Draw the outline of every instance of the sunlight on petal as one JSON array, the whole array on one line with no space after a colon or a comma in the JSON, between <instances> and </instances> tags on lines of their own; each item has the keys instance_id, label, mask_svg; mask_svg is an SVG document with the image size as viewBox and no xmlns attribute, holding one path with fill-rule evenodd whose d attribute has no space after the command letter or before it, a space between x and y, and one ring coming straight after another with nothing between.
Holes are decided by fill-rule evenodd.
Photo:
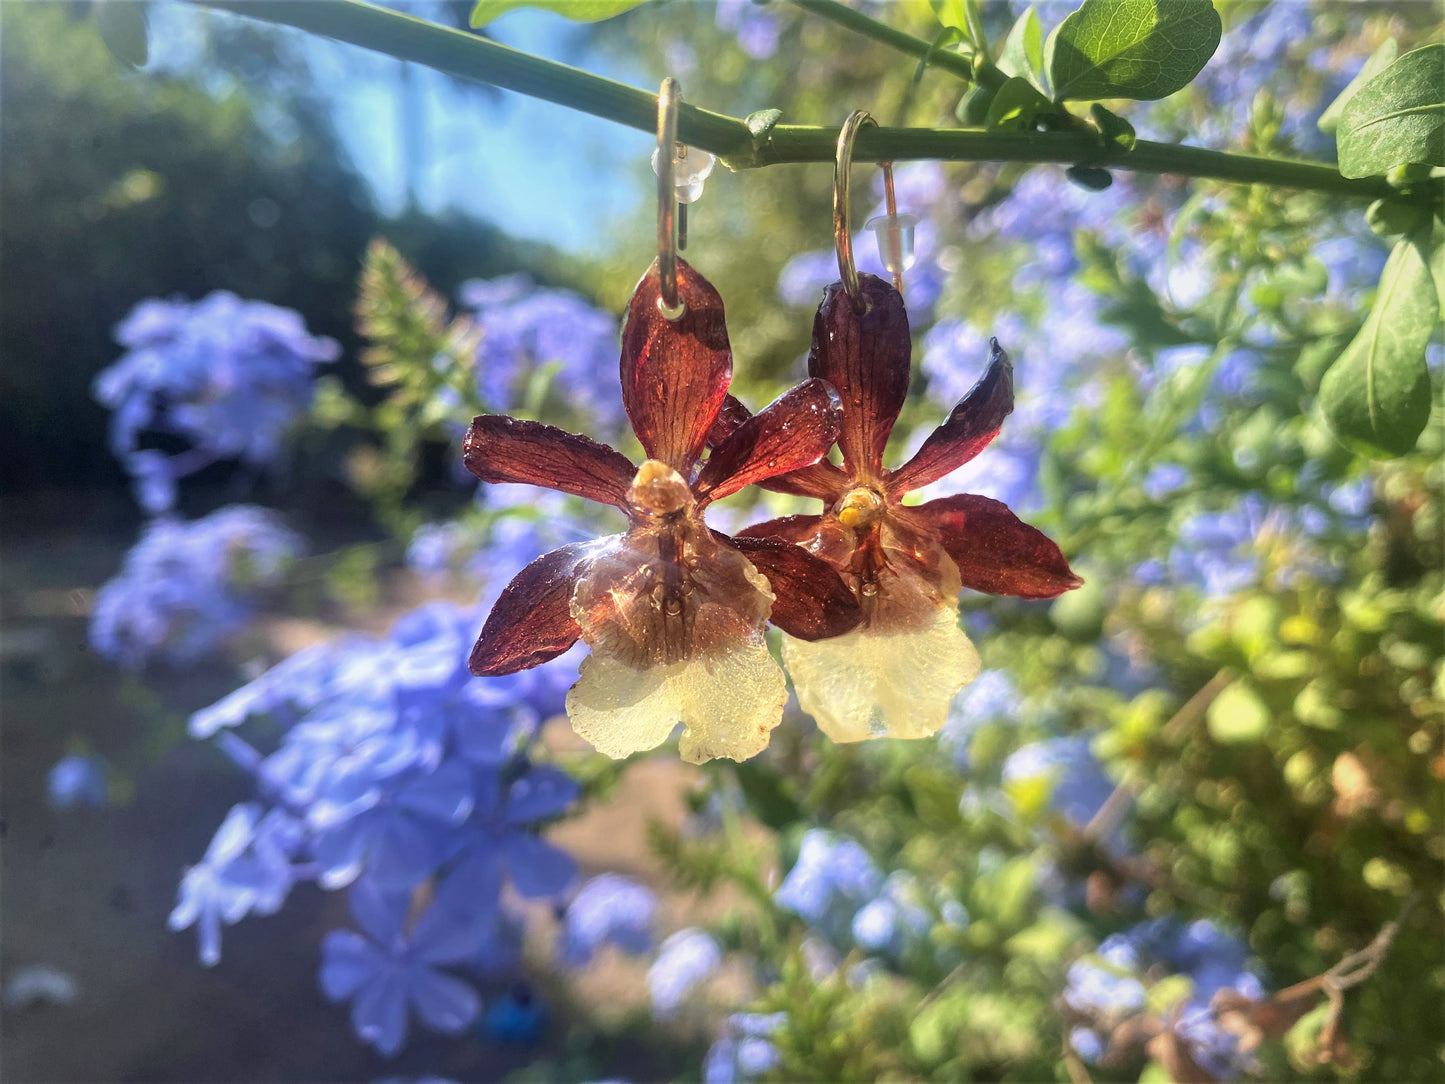
<instances>
[{"instance_id":1,"label":"sunlight on petal","mask_svg":"<svg viewBox=\"0 0 1445 1084\"><path fill-rule=\"evenodd\" d=\"M602 752L616 759L661 745L680 721L687 726L680 743L681 758L693 764L720 757L744 761L766 748L772 729L779 724L787 694L783 673L761 642L743 645L719 655L636 669L608 657L593 655L582 663L579 679L567 696L567 711L576 732Z\"/></svg>"},{"instance_id":2,"label":"sunlight on petal","mask_svg":"<svg viewBox=\"0 0 1445 1084\"><path fill-rule=\"evenodd\" d=\"M978 653L958 622L955 606L943 606L931 621L915 629L884 632L872 626L828 640L809 642L783 636L783 662L792 676L802 709L813 716L824 733L837 742L855 742L877 737L920 738L935 734L946 721L949 705L957 691L977 677L981 666Z\"/></svg>"}]
</instances>

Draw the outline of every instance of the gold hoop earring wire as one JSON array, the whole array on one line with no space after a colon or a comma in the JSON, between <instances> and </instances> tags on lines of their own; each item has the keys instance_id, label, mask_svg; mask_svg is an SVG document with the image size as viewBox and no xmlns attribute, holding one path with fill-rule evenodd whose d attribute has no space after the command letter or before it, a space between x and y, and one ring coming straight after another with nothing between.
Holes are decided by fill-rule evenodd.
<instances>
[{"instance_id":1,"label":"gold hoop earring wire","mask_svg":"<svg viewBox=\"0 0 1445 1084\"><path fill-rule=\"evenodd\" d=\"M849 218L850 178L854 144L859 130L866 126L876 126L876 122L867 111L858 110L850 114L841 129L836 146L834 185L833 223L835 244L841 281L847 296L855 311L862 312L866 305L860 289L853 253ZM884 179L886 212L890 218L897 217L896 200L892 162L881 162ZM894 287L902 294L902 271L893 271Z\"/></svg>"},{"instance_id":2,"label":"gold hoop earring wire","mask_svg":"<svg viewBox=\"0 0 1445 1084\"><path fill-rule=\"evenodd\" d=\"M676 196L674 159L678 110L681 100L680 85L675 78L669 77L663 81L658 98L658 261L660 285L659 310L672 321L681 316L685 308L679 301L677 286Z\"/></svg>"}]
</instances>

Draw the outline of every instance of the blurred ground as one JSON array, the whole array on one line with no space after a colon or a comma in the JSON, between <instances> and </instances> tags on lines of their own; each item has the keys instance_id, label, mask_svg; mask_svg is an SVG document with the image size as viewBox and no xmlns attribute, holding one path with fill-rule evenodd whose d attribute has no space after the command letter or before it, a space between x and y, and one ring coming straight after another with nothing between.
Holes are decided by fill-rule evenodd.
<instances>
[{"instance_id":1,"label":"blurred ground","mask_svg":"<svg viewBox=\"0 0 1445 1084\"><path fill-rule=\"evenodd\" d=\"M703 1039L682 1046L647 1029L645 964L607 955L563 987L546 977L553 920L545 907L533 916L528 954L551 1010L548 1032L539 1048L508 1047L473 1032L452 1041L417 1031L401 1057L389 1063L353 1039L343 1007L325 1002L315 981L322 932L347 921L344 898L301 885L278 916L248 919L224 933L222 962L209 971L197 963L193 931L173 934L164 927L183 867L199 858L230 804L251 797L244 776L212 750L184 738L185 716L236 687L234 671L222 662L149 676L144 686L88 653L85 637L90 592L114 572L137 527L126 500L117 497L12 506L5 515L0 600L3 659L0 690L0 983L24 965L47 964L75 976L81 996L71 1005L38 1005L0 1015L0 1075L7 1081L353 1081L433 1072L466 1081L494 1081L532 1063L538 1079L574 1078L590 1069L640 1080L696 1075ZM678 824L695 770L662 756L630 770L616 794L553 832L589 873L617 869L661 889L664 883L645 845L648 817ZM45 800L46 773L78 738L130 776L132 797L105 810L51 811ZM673 894L664 902L663 934L726 903ZM288 651L327 631L324 626L287 620L266 628L275 646ZM548 740L573 748L566 724L552 723ZM386 627L391 610L374 615L376 628Z\"/></svg>"}]
</instances>

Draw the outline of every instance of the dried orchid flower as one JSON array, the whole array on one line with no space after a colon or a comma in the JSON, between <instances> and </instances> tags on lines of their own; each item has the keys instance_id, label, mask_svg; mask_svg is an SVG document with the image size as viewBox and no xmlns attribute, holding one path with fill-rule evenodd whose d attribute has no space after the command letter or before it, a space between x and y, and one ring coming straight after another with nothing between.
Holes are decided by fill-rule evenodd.
<instances>
[{"instance_id":1,"label":"dried orchid flower","mask_svg":"<svg viewBox=\"0 0 1445 1084\"><path fill-rule=\"evenodd\" d=\"M976 456L993 440L1013 406L1012 367L995 340L988 370L905 465L893 471L882 467L881 458L909 386L911 339L902 297L885 281L864 273L860 278L865 311L856 313L840 283L828 287L816 317L808 373L832 383L843 400L842 468L825 461L764 482L766 488L823 500L823 514L790 516L749 527L740 536L790 541L825 560L841 573L860 601L864 621L849 634L813 643L784 637L783 657L802 706L834 741L849 742L884 736L912 738L931 736L944 724L952 697L980 672L979 656L958 621L957 598L960 587L1033 599L1051 598L1082 583L1051 539L1019 520L1002 501L966 494L906 507L903 496L943 477ZM722 439L749 414L731 397L712 439Z\"/></svg>"},{"instance_id":2,"label":"dried orchid flower","mask_svg":"<svg viewBox=\"0 0 1445 1084\"><path fill-rule=\"evenodd\" d=\"M702 514L707 504L775 474L817 463L837 439L842 418L837 394L824 380L809 379L735 427L699 468L701 453L728 392L732 365L721 300L714 288L681 260L676 273L684 314L673 322L662 315L656 265L639 281L622 334L621 373L624 407L648 458L639 468L612 448L543 424L488 414L475 418L464 441L465 466L485 482L527 482L619 507L629 518L625 533L554 550L525 567L500 594L470 658L470 669L478 676L498 676L535 666L568 650L580 637L592 650L566 700L567 712L577 733L614 759L656 747L682 722L681 756L696 764L718 756L743 761L764 749L786 702L784 675L767 650L763 630L769 619L800 641L847 632L862 614L851 591L828 563L788 543L769 539L732 540L707 528Z\"/></svg>"}]
</instances>

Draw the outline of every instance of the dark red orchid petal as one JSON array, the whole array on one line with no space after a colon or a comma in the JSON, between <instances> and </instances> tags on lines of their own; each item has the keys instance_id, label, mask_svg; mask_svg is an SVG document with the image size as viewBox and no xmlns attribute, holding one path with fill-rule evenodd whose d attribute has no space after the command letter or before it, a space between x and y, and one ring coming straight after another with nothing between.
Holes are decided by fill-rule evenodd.
<instances>
[{"instance_id":1,"label":"dark red orchid petal","mask_svg":"<svg viewBox=\"0 0 1445 1084\"><path fill-rule=\"evenodd\" d=\"M816 532L823 517L816 515L793 515L766 521L746 527L733 536L732 541L744 538L770 538L801 545L807 542Z\"/></svg>"},{"instance_id":2,"label":"dark red orchid petal","mask_svg":"<svg viewBox=\"0 0 1445 1084\"><path fill-rule=\"evenodd\" d=\"M819 462L838 439L842 419L840 399L829 383L811 378L792 389L741 424L712 454L700 472L694 489L699 498L718 499L762 480Z\"/></svg>"},{"instance_id":3,"label":"dark red orchid petal","mask_svg":"<svg viewBox=\"0 0 1445 1084\"><path fill-rule=\"evenodd\" d=\"M747 407L733 395L729 394L725 397L721 408L707 437L707 445L712 448L719 446L738 428L752 416Z\"/></svg>"},{"instance_id":4,"label":"dark red orchid petal","mask_svg":"<svg viewBox=\"0 0 1445 1084\"><path fill-rule=\"evenodd\" d=\"M464 440L464 463L472 473L487 483L518 482L532 484L627 509L627 493L636 469L623 454L592 439L533 421L521 420L501 415L480 415L473 420Z\"/></svg>"},{"instance_id":5,"label":"dark red orchid petal","mask_svg":"<svg viewBox=\"0 0 1445 1084\"><path fill-rule=\"evenodd\" d=\"M862 621L862 612L857 599L836 571L823 560L797 545L777 538L755 537L735 537L731 541L768 580L775 596L769 621L793 637L809 641L831 638L851 631Z\"/></svg>"},{"instance_id":6,"label":"dark red orchid petal","mask_svg":"<svg viewBox=\"0 0 1445 1084\"><path fill-rule=\"evenodd\" d=\"M678 296L686 311L675 321L669 320L659 308L660 280L655 261L635 288L622 334L621 375L623 401L632 426L648 455L689 477L722 405L731 379L732 363L721 298L710 283L680 258L677 263Z\"/></svg>"},{"instance_id":7,"label":"dark red orchid petal","mask_svg":"<svg viewBox=\"0 0 1445 1084\"><path fill-rule=\"evenodd\" d=\"M1043 533L1019 520L1004 503L987 497L967 494L939 499L899 511L906 517L918 517L938 532L945 550L958 566L963 585L985 593L1035 599L1053 598L1084 583L1073 573L1058 546Z\"/></svg>"},{"instance_id":8,"label":"dark red orchid petal","mask_svg":"<svg viewBox=\"0 0 1445 1084\"><path fill-rule=\"evenodd\" d=\"M888 489L896 496L922 487L945 476L977 455L997 436L1005 417L1012 412L1014 404L1012 367L1007 354L1000 347L996 339L990 339L990 364L985 373L954 408L944 422L928 437L909 461L888 476Z\"/></svg>"},{"instance_id":9,"label":"dark red orchid petal","mask_svg":"<svg viewBox=\"0 0 1445 1084\"><path fill-rule=\"evenodd\" d=\"M848 477L836 466L826 461L821 462L768 479L758 483L762 488L793 495L818 498L830 505L851 487ZM715 449L753 415L735 396L728 395L708 436L708 444Z\"/></svg>"},{"instance_id":10,"label":"dark red orchid petal","mask_svg":"<svg viewBox=\"0 0 1445 1084\"><path fill-rule=\"evenodd\" d=\"M910 376L911 337L903 300L891 284L873 275L858 275L866 311L855 312L840 282L828 286L815 319L812 347L809 359L809 375L829 381L843 400L844 426L839 442L847 472L855 481L881 481L881 459L890 433L906 398Z\"/></svg>"},{"instance_id":11,"label":"dark red orchid petal","mask_svg":"<svg viewBox=\"0 0 1445 1084\"><path fill-rule=\"evenodd\" d=\"M852 483L842 469L827 461L822 461L811 466L792 471L760 483L762 488L792 495L817 498L830 505L845 493L852 488Z\"/></svg>"},{"instance_id":12,"label":"dark red orchid petal","mask_svg":"<svg viewBox=\"0 0 1445 1084\"><path fill-rule=\"evenodd\" d=\"M501 593L484 624L469 661L470 671L477 676L501 676L534 667L567 651L579 638L582 631L571 615L570 604L577 579L584 572L595 542L575 543L544 554L519 572Z\"/></svg>"}]
</instances>

